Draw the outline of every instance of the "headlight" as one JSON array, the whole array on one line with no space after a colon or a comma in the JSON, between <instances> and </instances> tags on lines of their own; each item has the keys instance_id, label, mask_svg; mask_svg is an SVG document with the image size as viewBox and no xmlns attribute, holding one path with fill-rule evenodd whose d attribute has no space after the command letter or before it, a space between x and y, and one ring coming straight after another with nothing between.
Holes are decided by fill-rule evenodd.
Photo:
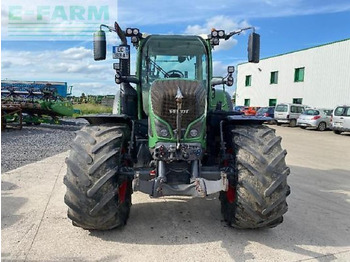
<instances>
[{"instance_id":1,"label":"headlight","mask_svg":"<svg viewBox=\"0 0 350 262\"><path fill-rule=\"evenodd\" d=\"M115 83L118 84L122 83L122 76L120 71L116 71L115 78Z\"/></svg>"},{"instance_id":2,"label":"headlight","mask_svg":"<svg viewBox=\"0 0 350 262\"><path fill-rule=\"evenodd\" d=\"M198 138L203 130L204 126L204 119L202 118L201 120L190 126L187 132L186 137L188 139Z\"/></svg>"},{"instance_id":3,"label":"headlight","mask_svg":"<svg viewBox=\"0 0 350 262\"><path fill-rule=\"evenodd\" d=\"M196 129L191 129L190 132L190 136L193 137L197 137L198 135L198 130Z\"/></svg>"},{"instance_id":4,"label":"headlight","mask_svg":"<svg viewBox=\"0 0 350 262\"><path fill-rule=\"evenodd\" d=\"M133 33L136 37L139 33L139 29L135 28L134 30L133 28Z\"/></svg>"},{"instance_id":5,"label":"headlight","mask_svg":"<svg viewBox=\"0 0 350 262\"><path fill-rule=\"evenodd\" d=\"M162 122L155 118L154 119L154 120L156 132L159 137L170 138L170 133L167 126Z\"/></svg>"},{"instance_id":6,"label":"headlight","mask_svg":"<svg viewBox=\"0 0 350 262\"><path fill-rule=\"evenodd\" d=\"M131 39L132 44L133 43L137 43L139 40L137 36L132 36Z\"/></svg>"},{"instance_id":7,"label":"headlight","mask_svg":"<svg viewBox=\"0 0 350 262\"><path fill-rule=\"evenodd\" d=\"M230 74L234 73L235 69L235 67L233 66L228 66L227 70L229 74Z\"/></svg>"},{"instance_id":8,"label":"headlight","mask_svg":"<svg viewBox=\"0 0 350 262\"><path fill-rule=\"evenodd\" d=\"M168 137L169 135L169 133L167 129L161 129L160 131L160 135L163 137Z\"/></svg>"},{"instance_id":9,"label":"headlight","mask_svg":"<svg viewBox=\"0 0 350 262\"><path fill-rule=\"evenodd\" d=\"M127 28L126 30L126 34L127 36L131 36L133 32L133 29L131 28Z\"/></svg>"},{"instance_id":10,"label":"headlight","mask_svg":"<svg viewBox=\"0 0 350 262\"><path fill-rule=\"evenodd\" d=\"M213 37L217 37L218 35L218 31L215 30L211 32L211 34Z\"/></svg>"},{"instance_id":11,"label":"headlight","mask_svg":"<svg viewBox=\"0 0 350 262\"><path fill-rule=\"evenodd\" d=\"M227 79L226 84L228 86L232 86L234 84L234 80L233 77L229 76Z\"/></svg>"}]
</instances>

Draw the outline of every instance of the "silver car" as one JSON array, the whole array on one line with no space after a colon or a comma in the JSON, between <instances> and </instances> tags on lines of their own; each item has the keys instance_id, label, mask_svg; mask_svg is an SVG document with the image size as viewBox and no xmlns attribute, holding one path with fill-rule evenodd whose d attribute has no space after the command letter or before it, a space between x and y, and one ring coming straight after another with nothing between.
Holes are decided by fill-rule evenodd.
<instances>
[{"instance_id":1,"label":"silver car","mask_svg":"<svg viewBox=\"0 0 350 262\"><path fill-rule=\"evenodd\" d=\"M332 118L332 128L334 133L339 134L342 132L350 132L350 106L348 105L349 106L343 105L345 106L337 106L335 110L334 111Z\"/></svg>"},{"instance_id":2,"label":"silver car","mask_svg":"<svg viewBox=\"0 0 350 262\"><path fill-rule=\"evenodd\" d=\"M297 120L297 125L304 129L309 128L307 127L311 128L316 129L320 131L323 131L331 127L331 123L332 109L306 109L299 117Z\"/></svg>"},{"instance_id":3,"label":"silver car","mask_svg":"<svg viewBox=\"0 0 350 262\"><path fill-rule=\"evenodd\" d=\"M290 127L295 127L297 123L297 120L301 113L305 110L306 106L305 105L295 104L285 103L280 104L276 105L275 110L274 117L277 124L278 125L285 124L289 124Z\"/></svg>"}]
</instances>

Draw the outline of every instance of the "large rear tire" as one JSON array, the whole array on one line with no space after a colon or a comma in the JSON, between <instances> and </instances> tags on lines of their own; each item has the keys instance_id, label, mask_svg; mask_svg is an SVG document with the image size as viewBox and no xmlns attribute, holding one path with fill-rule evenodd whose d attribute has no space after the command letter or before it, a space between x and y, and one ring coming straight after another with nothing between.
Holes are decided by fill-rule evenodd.
<instances>
[{"instance_id":1,"label":"large rear tire","mask_svg":"<svg viewBox=\"0 0 350 262\"><path fill-rule=\"evenodd\" d=\"M230 184L229 191L220 193L221 208L224 218L229 225L238 228L252 229L256 228L273 227L279 224L283 221L283 216L287 211L288 207L286 201L286 197L290 194L290 189L287 183L287 177L290 171L285 162L286 151L282 149L280 144L281 138L276 136L273 130L265 126L235 126L232 131L235 156L235 160L231 163L235 170L236 176L229 179Z\"/></svg>"},{"instance_id":2,"label":"large rear tire","mask_svg":"<svg viewBox=\"0 0 350 262\"><path fill-rule=\"evenodd\" d=\"M64 179L64 184L68 187L64 200L68 207L68 216L72 221L73 225L91 230L91 229L106 230L125 225L129 215L131 203L131 180L118 174L118 169L122 164L122 151L127 146L127 142L130 138L129 129L126 125L102 125L98 126L85 126L78 132L73 142L69 156L66 160L67 166L67 173Z\"/></svg>"}]
</instances>

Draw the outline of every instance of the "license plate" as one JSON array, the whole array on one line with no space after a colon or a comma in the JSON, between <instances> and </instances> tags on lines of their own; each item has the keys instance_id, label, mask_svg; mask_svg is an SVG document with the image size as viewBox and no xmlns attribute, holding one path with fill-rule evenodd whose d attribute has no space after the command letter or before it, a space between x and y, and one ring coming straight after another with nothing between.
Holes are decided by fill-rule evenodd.
<instances>
[{"instance_id":1,"label":"license plate","mask_svg":"<svg viewBox=\"0 0 350 262\"><path fill-rule=\"evenodd\" d=\"M341 122L337 122L333 124L335 125L333 126L338 127L342 127L342 123Z\"/></svg>"},{"instance_id":2,"label":"license plate","mask_svg":"<svg viewBox=\"0 0 350 262\"><path fill-rule=\"evenodd\" d=\"M113 58L116 59L129 59L129 52L130 54L129 46L113 46Z\"/></svg>"}]
</instances>

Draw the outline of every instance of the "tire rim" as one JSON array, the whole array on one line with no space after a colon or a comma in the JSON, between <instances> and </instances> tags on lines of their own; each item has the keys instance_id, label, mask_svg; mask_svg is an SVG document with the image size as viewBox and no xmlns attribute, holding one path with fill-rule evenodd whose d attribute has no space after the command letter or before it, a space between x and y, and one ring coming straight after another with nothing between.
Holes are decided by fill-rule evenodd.
<instances>
[{"instance_id":1,"label":"tire rim","mask_svg":"<svg viewBox=\"0 0 350 262\"><path fill-rule=\"evenodd\" d=\"M326 128L326 127L325 123L321 122L319 125L319 129L320 131L324 131Z\"/></svg>"}]
</instances>

